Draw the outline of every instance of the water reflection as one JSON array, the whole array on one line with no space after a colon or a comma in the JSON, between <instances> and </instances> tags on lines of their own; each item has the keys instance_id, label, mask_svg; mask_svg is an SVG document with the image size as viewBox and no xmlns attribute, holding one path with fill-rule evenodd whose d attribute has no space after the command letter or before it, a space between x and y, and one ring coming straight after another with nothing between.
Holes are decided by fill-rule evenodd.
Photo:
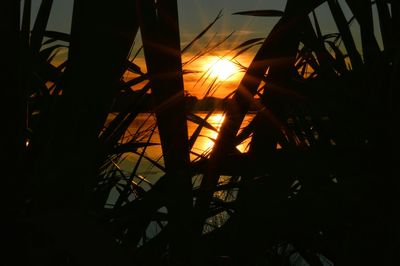
<instances>
[{"instance_id":1,"label":"water reflection","mask_svg":"<svg viewBox=\"0 0 400 266\"><path fill-rule=\"evenodd\" d=\"M221 113L216 113L208 117L207 122L218 131L215 131L205 127L203 127L197 139L193 146L191 156L191 160L194 160L200 155L206 156L211 150L214 145L216 138L217 140L218 132L225 118L225 114ZM196 129L197 129L198 125L192 122L188 122L188 132L189 136L192 136ZM205 113L198 113L197 115L204 119L208 115Z\"/></svg>"},{"instance_id":2,"label":"water reflection","mask_svg":"<svg viewBox=\"0 0 400 266\"><path fill-rule=\"evenodd\" d=\"M212 130L204 127L201 132L199 137L196 141L192 150L195 154L206 154L210 152L215 143L215 141L218 135L218 132ZM225 118L225 114L221 112L222 113L216 113L211 115L206 121L219 131L223 122ZM238 150L242 152L247 152L248 146L250 139L248 139L243 142L237 146ZM240 128L242 128L248 125L248 124L254 116L254 114L247 114ZM189 136L191 136L197 127L197 124L190 122L189 121L188 126ZM205 112L196 114L204 119L206 116ZM191 158L192 160L195 158Z\"/></svg>"},{"instance_id":3,"label":"water reflection","mask_svg":"<svg viewBox=\"0 0 400 266\"><path fill-rule=\"evenodd\" d=\"M111 158L109 163L103 173L103 180L99 185L103 182L107 188L107 182L112 182L112 187L109 193L105 208L113 209L139 199L143 197L164 175L164 165L159 135L154 114L147 113L143 113L138 115L125 133L121 140L122 143L136 143L159 144L157 145L138 145L139 148L130 150L119 156ZM197 119L188 120L188 134L189 138L195 135L196 139L191 150L190 158L193 162L198 158L208 156L213 147L218 136L219 131L225 119L225 114L221 112L210 115L206 113L197 113ZM221 227L229 218L232 214L234 210L227 208L221 208L220 204L232 202L236 200L238 189L236 185L240 180L240 176L229 176L221 175L210 205L210 210L211 216L207 217L203 229L204 234L211 232L217 228ZM163 218L164 220L155 220L150 222L143 237L137 245L140 246L161 232L166 225L167 220ZM199 174L192 177L193 185L195 191L200 185L203 175ZM249 114L245 118L241 128L245 127L254 118L254 114ZM241 152L245 153L249 139L237 146ZM158 216L166 217L166 212L165 208L158 211ZM206 118L207 126L198 127L200 122ZM115 117L110 116L109 122ZM193 197L194 203L197 197Z\"/></svg>"},{"instance_id":4,"label":"water reflection","mask_svg":"<svg viewBox=\"0 0 400 266\"><path fill-rule=\"evenodd\" d=\"M195 142L191 151L191 160L194 160L201 155L206 157L214 145L218 135L218 133L225 118L225 114L221 112L219 113L215 113L209 116L206 121L218 131L203 126ZM138 115L138 116L129 128L128 136L137 135L138 137L138 141L145 141L147 140L152 128L156 125L156 119L153 114L143 113ZM163 165L161 145L150 146L145 149L145 155ZM199 124L189 121L188 122L188 134L190 138L198 128ZM122 168L128 170L126 167L136 161L138 156L130 155L127 162L122 165ZM152 143L160 143L159 135L157 129L156 129L149 140ZM236 147L242 152L246 152L248 144L250 140L248 139ZM255 115L253 114L248 114L245 118L241 127L245 127ZM197 113L196 115L204 119L207 117L207 113ZM150 171L149 167L153 167L151 164L144 168L147 168L146 172Z\"/></svg>"},{"instance_id":5,"label":"water reflection","mask_svg":"<svg viewBox=\"0 0 400 266\"><path fill-rule=\"evenodd\" d=\"M105 176L117 174L120 181L116 184L122 187L127 186L127 182L132 184L135 187L140 187L144 192L150 190L152 186L165 174L163 167L164 167L161 145L150 145L122 154L122 156L115 158L105 171ZM134 121L130 126L122 139L122 143L131 141L156 144L160 144L160 140L156 125L156 119L154 114L147 113L143 113L138 115ZM201 157L207 156L213 148L222 124L225 118L225 114L221 112L210 115L207 119L207 123L211 125L215 130L203 126L191 150L190 159L193 161ZM188 132L189 138L198 130L199 125L188 120ZM110 193L109 203L111 207L117 199L119 194L115 191L114 193ZM241 152L245 153L249 139L237 146ZM255 115L250 114L245 117L242 127L246 126ZM207 117L207 113L197 113L196 115L204 119ZM130 200L134 200L139 196L133 194ZM226 195L215 195L220 196L225 198Z\"/></svg>"}]
</instances>

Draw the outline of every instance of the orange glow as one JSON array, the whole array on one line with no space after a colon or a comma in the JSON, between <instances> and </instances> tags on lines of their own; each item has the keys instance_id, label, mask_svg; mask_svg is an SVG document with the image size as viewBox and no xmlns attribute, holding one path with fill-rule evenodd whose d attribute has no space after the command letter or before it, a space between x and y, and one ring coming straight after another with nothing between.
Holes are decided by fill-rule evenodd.
<instances>
[{"instance_id":1,"label":"orange glow","mask_svg":"<svg viewBox=\"0 0 400 266\"><path fill-rule=\"evenodd\" d=\"M253 59L253 55L250 53L245 53L235 57L234 61L232 60L228 50L222 50L212 55L205 55L193 61L189 61L196 55L192 54L184 54L181 61L184 62L183 68L186 72L183 76L185 89L193 96L200 98L204 96L205 92L208 91L211 85L215 87L215 89L212 94L213 97L221 98L225 97L230 93L236 89L245 72L241 66L248 66ZM142 72L146 73L147 70L144 58L142 56L138 56L133 62L141 68ZM127 70L123 76L124 81L129 81L139 76ZM134 90L140 90L149 80L145 80L131 87ZM221 56L225 54L227 56Z\"/></svg>"},{"instance_id":2,"label":"orange glow","mask_svg":"<svg viewBox=\"0 0 400 266\"><path fill-rule=\"evenodd\" d=\"M198 138L195 144L195 149L202 152L209 150L214 146L214 141L212 140L216 140L219 133L206 128L203 128L201 134L205 137ZM219 130L223 122L225 117L224 114L220 113L221 114L214 114L208 118L207 122L214 126L217 130Z\"/></svg>"},{"instance_id":3,"label":"orange glow","mask_svg":"<svg viewBox=\"0 0 400 266\"><path fill-rule=\"evenodd\" d=\"M221 81L225 81L231 79L235 74L239 72L239 70L236 64L225 58L213 57L205 66L207 70L210 74L210 77L217 78Z\"/></svg>"},{"instance_id":4,"label":"orange glow","mask_svg":"<svg viewBox=\"0 0 400 266\"><path fill-rule=\"evenodd\" d=\"M193 147L192 151L199 154L207 153L211 150L214 145L216 138L217 140L218 133L210 129L203 127L201 131L200 135L197 139ZM211 124L215 129L219 130L225 117L223 113L216 113L207 118L207 122ZM199 125L189 122L188 125L189 135L192 135L198 126ZM198 157L191 153L191 161ZM198 115L203 118L207 115L203 113Z\"/></svg>"},{"instance_id":5,"label":"orange glow","mask_svg":"<svg viewBox=\"0 0 400 266\"><path fill-rule=\"evenodd\" d=\"M204 152L210 151L214 145L216 140L218 136L218 132L216 132L207 128L203 128L201 132L200 136L196 141L193 148L194 152L201 154ZM224 121L225 117L225 113L215 113L206 120L219 131ZM248 138L238 145L237 146L238 150L243 153L248 151L249 145L251 138ZM248 125L249 122L254 118L254 114L248 114L240 127L243 128ZM194 131L198 126L189 122L188 127L189 125L189 135L192 135ZM197 156L191 155L192 161ZM204 118L206 114L198 114Z\"/></svg>"},{"instance_id":6,"label":"orange glow","mask_svg":"<svg viewBox=\"0 0 400 266\"><path fill-rule=\"evenodd\" d=\"M208 122L212 125L216 127L215 128L219 130L225 118L225 114L221 113L216 113L218 114L212 114L214 115L210 116L207 122Z\"/></svg>"}]
</instances>

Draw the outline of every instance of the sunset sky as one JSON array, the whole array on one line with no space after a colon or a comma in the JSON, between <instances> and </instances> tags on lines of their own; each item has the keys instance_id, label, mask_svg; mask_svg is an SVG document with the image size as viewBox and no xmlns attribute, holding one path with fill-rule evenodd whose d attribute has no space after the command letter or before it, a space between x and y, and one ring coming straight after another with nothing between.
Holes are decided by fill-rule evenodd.
<instances>
[{"instance_id":1,"label":"sunset sky","mask_svg":"<svg viewBox=\"0 0 400 266\"><path fill-rule=\"evenodd\" d=\"M217 15L220 10L222 10L223 17L217 22L204 38L202 42L191 48L189 52L183 57L183 62L187 61L192 55L202 49L207 41L213 36L215 41L221 40L233 31L235 32L233 36L221 46L211 54L185 67L192 70L206 70L206 66L212 61L221 56L227 55L230 50L239 44L249 39L259 37L266 37L277 21L277 18L256 17L231 15L236 12L243 11L266 9L284 10L286 1L280 0L271 0L269 1L257 0L178 0L179 16L182 48L189 42L209 24ZM73 0L55 0L47 30L54 30L69 33L70 30ZM324 34L338 32L326 3L319 7L316 11L323 33ZM208 85L198 81L199 75L185 75L185 88L189 93L201 98ZM234 75L226 81L216 93L215 96L222 97L235 88L242 75L239 73ZM238 58L238 60L241 64L246 65L250 62L256 50L254 49ZM32 0L32 19L34 19L38 8L40 4L41 0ZM351 14L344 0L338 2L343 6L346 17L350 20ZM145 68L142 54L137 58L136 63ZM352 30L356 37L359 35L358 26L355 22ZM137 39L135 49L141 46L140 39Z\"/></svg>"}]
</instances>

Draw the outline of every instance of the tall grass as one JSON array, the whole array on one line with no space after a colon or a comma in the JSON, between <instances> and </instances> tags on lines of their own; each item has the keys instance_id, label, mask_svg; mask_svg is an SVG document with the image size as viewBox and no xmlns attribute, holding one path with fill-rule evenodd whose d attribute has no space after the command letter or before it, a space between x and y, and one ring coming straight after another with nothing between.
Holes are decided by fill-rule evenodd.
<instances>
[{"instance_id":1,"label":"tall grass","mask_svg":"<svg viewBox=\"0 0 400 266\"><path fill-rule=\"evenodd\" d=\"M50 216L45 223L53 223L63 228L70 223L63 236L66 248L81 260L96 264L107 265L113 260L127 263L127 258L116 248L116 244L108 239L108 233L101 233L100 227L89 214L91 191L97 182L98 156L100 151L98 136L109 111L121 77L126 67L126 61L134 38L138 29L135 15L136 5L131 1L126 1L117 5L99 4L93 13L93 6L89 3L78 1L74 4L72 28L67 67L61 80L55 83L62 95L52 95L56 100L50 105L47 120L36 130L41 134L37 140L34 160L33 191L33 212L40 217ZM31 35L31 46L32 52L38 51L42 43L49 14L51 2L44 0ZM86 253L80 253L79 249L83 249L86 244L94 247ZM54 235L57 229L49 226L48 233ZM72 239L82 239L74 245ZM96 256L93 252L100 252L101 256ZM54 213L60 213L61 220ZM87 79L96 75L97 79ZM108 16L108 21L103 19ZM88 13L92 14L89 18Z\"/></svg>"},{"instance_id":2,"label":"tall grass","mask_svg":"<svg viewBox=\"0 0 400 266\"><path fill-rule=\"evenodd\" d=\"M140 14L140 24L146 63L149 72L154 102L157 107L155 111L162 149L166 173L168 177L168 193L166 203L167 210L168 208L171 257L175 264L188 264L191 252L190 244L191 240L190 220L192 203L191 182L188 174L189 158L189 148L184 99L184 93L182 73L181 51L180 44L177 5L176 1L159 1L155 4L148 1L139 1Z\"/></svg>"},{"instance_id":3,"label":"tall grass","mask_svg":"<svg viewBox=\"0 0 400 266\"><path fill-rule=\"evenodd\" d=\"M1 40L0 45L2 59L0 63L0 83L2 104L0 110L4 117L1 129L0 138L1 167L4 171L9 167L12 169L20 169L20 171L10 171L6 174L1 175L2 182L1 199L5 204L2 215L7 218L2 220L1 224L2 244L6 247L3 254L3 263L10 264L15 262L24 263L23 258L18 258L18 248L20 241L20 237L18 219L18 211L21 207L23 194L21 189L20 182L24 180L24 167L23 162L25 154L24 141L25 143L25 95L21 81L22 75L19 66L19 60L23 60L22 56L19 49L19 27L20 5L19 1L5 1L1 3L0 14L0 34L3 36Z\"/></svg>"},{"instance_id":4,"label":"tall grass","mask_svg":"<svg viewBox=\"0 0 400 266\"><path fill-rule=\"evenodd\" d=\"M232 51L237 56L260 45L252 62L241 68L246 71L236 90L223 100L225 118L212 149L199 155L193 148L203 129L217 130L206 121L215 111L210 109L204 119L186 109L183 80L183 67L219 46L232 35L210 44L184 64L181 58L220 18L221 13L182 50L180 44L177 1L121 1L117 4L105 2L96 4L96 8L86 1L75 1L71 34L46 31L53 1L43 0L31 33L30 17L31 1L24 1L22 25L19 25L19 4L7 0L1 19L1 32L10 42L1 41L5 70L0 74L4 97L18 103L4 108L6 126L2 136L2 146L8 167L18 168L20 159L26 166L28 182L18 172L5 178L6 187L20 187L23 179L28 195L4 189L5 200L11 201L5 212L14 218L16 209L22 210L24 224L30 224L29 236L16 238L33 244L31 251L42 244L41 253L27 255L30 262L49 265L55 260L70 264L75 260L78 264L115 265L135 262L140 265L246 265L284 265L295 257L312 265L324 265L324 257L336 263L357 265L358 261L384 264L393 258L393 249L381 250L385 239L395 227L390 210L385 209L392 201L394 179L390 177L390 138L393 131L391 119L393 90L398 84L398 42L394 35L399 11L397 2L378 1L346 1L360 27L362 52L356 49L356 39L345 16L340 1L287 1L285 10L240 11L236 15L281 17L267 37L245 40ZM327 3L339 32L323 35L316 8L323 3ZM136 34L140 28L147 73L129 59ZM130 132L130 126L150 103L158 123ZM116 115L110 114L115 99L131 93L136 97ZM144 161L159 169L160 176L150 180L138 171ZM378 46L372 13L377 8L383 51ZM59 50L68 48L68 59L57 66L52 63ZM162 160L147 155L147 150L156 144L162 147ZM243 121L251 107L257 111L252 121L243 129ZM210 96L221 84L215 79L210 82L206 95ZM129 171L120 167L121 163L132 157L136 158ZM198 125L192 136L188 136L187 121ZM250 148L242 152L236 147L246 139ZM129 80L121 79L126 70L135 76ZM160 136L160 143L151 142L157 131ZM36 240L41 235L48 236L44 243ZM205 72L199 83L211 77ZM363 241L366 233L375 241ZM116 197L114 204L108 204L109 197ZM131 86L145 85L132 91ZM158 234L149 232L153 225ZM25 202L23 209L17 202Z\"/></svg>"}]
</instances>

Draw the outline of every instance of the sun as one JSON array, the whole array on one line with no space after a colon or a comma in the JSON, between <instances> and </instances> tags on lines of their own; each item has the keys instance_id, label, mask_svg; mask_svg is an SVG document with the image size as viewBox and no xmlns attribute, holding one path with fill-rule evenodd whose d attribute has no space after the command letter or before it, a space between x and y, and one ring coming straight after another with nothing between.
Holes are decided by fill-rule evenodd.
<instances>
[{"instance_id":1,"label":"sun","mask_svg":"<svg viewBox=\"0 0 400 266\"><path fill-rule=\"evenodd\" d=\"M239 71L238 67L234 63L229 60L225 58L222 58L216 57L208 64L207 65L207 69L210 73L210 77L213 77L218 79L219 80L224 81L231 78L231 77Z\"/></svg>"}]
</instances>

